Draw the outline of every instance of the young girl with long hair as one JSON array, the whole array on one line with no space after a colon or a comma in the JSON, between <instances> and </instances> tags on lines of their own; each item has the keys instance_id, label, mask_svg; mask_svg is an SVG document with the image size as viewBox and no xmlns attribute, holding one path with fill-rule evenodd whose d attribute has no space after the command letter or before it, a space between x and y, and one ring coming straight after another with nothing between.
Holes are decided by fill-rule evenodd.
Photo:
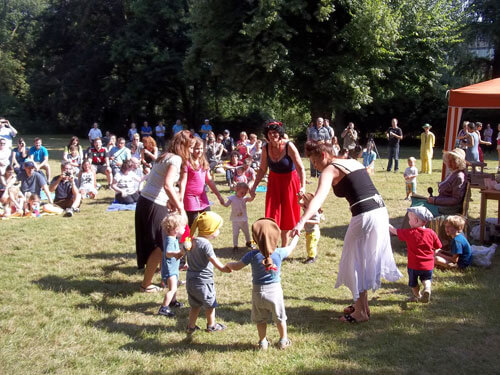
<instances>
[{"instance_id":1,"label":"young girl with long hair","mask_svg":"<svg viewBox=\"0 0 500 375\"><path fill-rule=\"evenodd\" d=\"M188 218L188 225L191 226L198 214L204 211L210 211L210 206L205 188L206 184L217 197L220 203L224 205L224 200L218 190L209 172L210 171L209 164L205 156L203 139L195 137L194 145L189 159L183 164L180 182L180 196L183 197L184 208Z\"/></svg>"}]
</instances>

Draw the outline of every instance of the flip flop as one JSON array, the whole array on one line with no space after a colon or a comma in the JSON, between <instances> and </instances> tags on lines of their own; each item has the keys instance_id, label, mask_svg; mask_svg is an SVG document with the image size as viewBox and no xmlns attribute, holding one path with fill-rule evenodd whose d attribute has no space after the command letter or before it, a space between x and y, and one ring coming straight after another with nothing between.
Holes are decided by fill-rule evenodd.
<instances>
[{"instance_id":1,"label":"flip flop","mask_svg":"<svg viewBox=\"0 0 500 375\"><path fill-rule=\"evenodd\" d=\"M141 286L140 287L140 291L143 293L156 293L161 291L163 289L157 285L151 284L149 286L145 288Z\"/></svg>"},{"instance_id":2,"label":"flip flop","mask_svg":"<svg viewBox=\"0 0 500 375\"><path fill-rule=\"evenodd\" d=\"M358 323L356 319L350 314L344 314L343 316L339 317L339 320L346 323Z\"/></svg>"},{"instance_id":3,"label":"flip flop","mask_svg":"<svg viewBox=\"0 0 500 375\"><path fill-rule=\"evenodd\" d=\"M355 308L354 305L350 305L346 307L345 307L343 311L345 313L343 314L347 314L349 315L355 312ZM371 317L370 311L369 310L367 314L369 318L370 317Z\"/></svg>"}]
</instances>

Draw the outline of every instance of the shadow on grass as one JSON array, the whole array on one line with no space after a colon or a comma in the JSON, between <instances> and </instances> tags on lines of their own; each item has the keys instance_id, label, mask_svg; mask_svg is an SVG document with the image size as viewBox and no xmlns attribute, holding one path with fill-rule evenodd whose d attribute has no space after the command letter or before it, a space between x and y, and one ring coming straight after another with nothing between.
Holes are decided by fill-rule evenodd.
<instances>
[{"instance_id":1,"label":"shadow on grass","mask_svg":"<svg viewBox=\"0 0 500 375\"><path fill-rule=\"evenodd\" d=\"M83 280L68 278L64 278L56 276L47 276L37 280L33 281L33 283L43 290L48 290L65 293L76 291L83 295L89 295L93 293L102 293L107 296L128 296L137 293L138 288L137 283L128 282L121 279L109 279L104 281L93 279L83 279Z\"/></svg>"},{"instance_id":2,"label":"shadow on grass","mask_svg":"<svg viewBox=\"0 0 500 375\"><path fill-rule=\"evenodd\" d=\"M129 259L136 258L136 255L132 253L121 253L99 252L95 252L97 253L83 254L77 254L73 256L77 258L94 259L101 259L105 260L119 258L125 258Z\"/></svg>"},{"instance_id":3,"label":"shadow on grass","mask_svg":"<svg viewBox=\"0 0 500 375\"><path fill-rule=\"evenodd\" d=\"M175 342L166 343L153 339L148 339L136 340L128 344L121 346L120 349L146 352L150 354L166 354L171 355L183 353L187 350L193 350L200 353L213 352L225 353L226 352L238 352L255 351L255 346L250 343L244 343L228 342L228 344L221 344L202 342L197 342L198 338L202 339L203 335L212 335L213 333L196 332L191 339L187 337L185 339ZM183 373L175 371L176 374Z\"/></svg>"},{"instance_id":4,"label":"shadow on grass","mask_svg":"<svg viewBox=\"0 0 500 375\"><path fill-rule=\"evenodd\" d=\"M215 248L214 250L217 256L222 258L236 260L240 260L244 254L252 250L246 247L239 247L238 250L234 251L232 247L224 247L222 248Z\"/></svg>"}]
</instances>

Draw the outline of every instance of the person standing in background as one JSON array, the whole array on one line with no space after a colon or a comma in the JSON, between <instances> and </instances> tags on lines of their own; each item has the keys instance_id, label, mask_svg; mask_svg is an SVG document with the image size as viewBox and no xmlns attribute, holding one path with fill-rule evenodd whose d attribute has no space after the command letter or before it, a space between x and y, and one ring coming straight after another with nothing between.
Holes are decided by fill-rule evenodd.
<instances>
[{"instance_id":1,"label":"person standing in background","mask_svg":"<svg viewBox=\"0 0 500 375\"><path fill-rule=\"evenodd\" d=\"M341 134L341 136L343 139L343 148L346 150L351 150L355 148L357 144L358 137L358 133L357 132L354 128L354 123L350 121L348 125Z\"/></svg>"},{"instance_id":2,"label":"person standing in background","mask_svg":"<svg viewBox=\"0 0 500 375\"><path fill-rule=\"evenodd\" d=\"M388 160L387 171L390 172L392 168L393 158L394 160L394 172L397 172L399 168L399 143L403 138L403 134L401 128L398 127L398 121L396 118L392 118L391 127L386 131L386 136L389 142L388 145Z\"/></svg>"},{"instance_id":3,"label":"person standing in background","mask_svg":"<svg viewBox=\"0 0 500 375\"><path fill-rule=\"evenodd\" d=\"M490 144L492 144L493 134L493 129L492 129L490 124L487 124L486 127L483 132L483 137L482 137L485 142L490 142ZM488 146L487 150L491 150L490 146L489 148Z\"/></svg>"},{"instance_id":4,"label":"person standing in background","mask_svg":"<svg viewBox=\"0 0 500 375\"><path fill-rule=\"evenodd\" d=\"M421 145L420 149L421 167L421 173L425 173L432 174L432 168L433 148L435 144L435 135L429 130L433 127L427 123L423 127L424 131L421 135Z\"/></svg>"},{"instance_id":5,"label":"person standing in background","mask_svg":"<svg viewBox=\"0 0 500 375\"><path fill-rule=\"evenodd\" d=\"M140 131L141 134L141 138L148 137L152 137L153 132L151 127L147 121L144 121Z\"/></svg>"},{"instance_id":6,"label":"person standing in background","mask_svg":"<svg viewBox=\"0 0 500 375\"><path fill-rule=\"evenodd\" d=\"M6 145L9 150L12 146L12 142L13 138L18 134L17 130L11 125L10 121L2 117L0 117L0 138L2 138L6 140Z\"/></svg>"},{"instance_id":7,"label":"person standing in background","mask_svg":"<svg viewBox=\"0 0 500 375\"><path fill-rule=\"evenodd\" d=\"M98 127L98 123L94 121L93 125L88 134L89 143L91 148L94 144L94 140L97 138L102 138L103 136L101 131Z\"/></svg>"},{"instance_id":8,"label":"person standing in background","mask_svg":"<svg viewBox=\"0 0 500 375\"><path fill-rule=\"evenodd\" d=\"M172 127L172 136L173 136L184 129L182 123L180 119L177 119L175 124Z\"/></svg>"},{"instance_id":9,"label":"person standing in background","mask_svg":"<svg viewBox=\"0 0 500 375\"><path fill-rule=\"evenodd\" d=\"M166 129L164 125L164 120L160 120L155 128L155 133L157 145L161 147L162 152L164 151L165 145L165 131Z\"/></svg>"},{"instance_id":10,"label":"person standing in background","mask_svg":"<svg viewBox=\"0 0 500 375\"><path fill-rule=\"evenodd\" d=\"M206 141L206 140L208 133L208 132L212 131L212 127L209 122L209 119L205 119L204 122L205 123L201 125L200 133L203 140Z\"/></svg>"}]
</instances>

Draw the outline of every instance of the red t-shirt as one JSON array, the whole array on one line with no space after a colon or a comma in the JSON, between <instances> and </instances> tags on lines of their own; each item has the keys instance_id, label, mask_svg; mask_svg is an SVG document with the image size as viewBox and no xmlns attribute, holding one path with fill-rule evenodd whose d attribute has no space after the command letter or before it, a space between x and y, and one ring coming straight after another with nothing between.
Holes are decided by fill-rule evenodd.
<instances>
[{"instance_id":1,"label":"red t-shirt","mask_svg":"<svg viewBox=\"0 0 500 375\"><path fill-rule=\"evenodd\" d=\"M434 250L439 249L442 247L441 241L433 230L422 227L417 228L399 229L398 228L397 233L399 240L407 242L408 254L408 268L416 270L432 270L434 267Z\"/></svg>"}]
</instances>

